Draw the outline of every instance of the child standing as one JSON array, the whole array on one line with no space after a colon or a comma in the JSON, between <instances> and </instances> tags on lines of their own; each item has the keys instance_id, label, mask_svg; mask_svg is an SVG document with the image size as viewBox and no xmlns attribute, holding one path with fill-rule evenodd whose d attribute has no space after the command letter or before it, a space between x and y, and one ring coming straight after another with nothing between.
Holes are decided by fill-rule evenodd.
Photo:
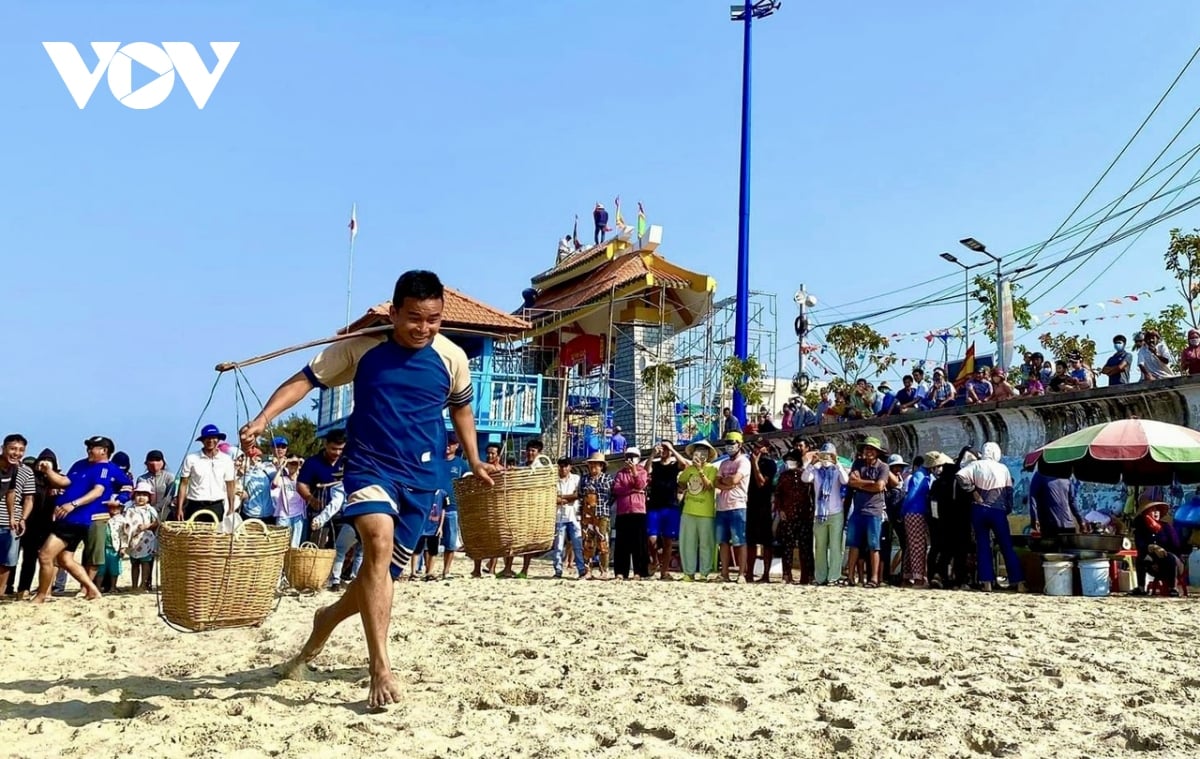
<instances>
[{"instance_id":1,"label":"child standing","mask_svg":"<svg viewBox=\"0 0 1200 759\"><path fill-rule=\"evenodd\" d=\"M125 511L124 522L128 531L128 553L131 563L132 586L135 590L139 589L151 590L153 564L157 551L157 531L159 524L155 509L149 504L154 491L150 482L142 480L134 487L132 503Z\"/></svg>"},{"instance_id":2,"label":"child standing","mask_svg":"<svg viewBox=\"0 0 1200 759\"><path fill-rule=\"evenodd\" d=\"M105 563L100 567L95 580L96 584L104 592L115 592L122 569L121 557L128 546L126 540L128 535L123 503L114 495L106 504L109 516L105 529Z\"/></svg>"}]
</instances>

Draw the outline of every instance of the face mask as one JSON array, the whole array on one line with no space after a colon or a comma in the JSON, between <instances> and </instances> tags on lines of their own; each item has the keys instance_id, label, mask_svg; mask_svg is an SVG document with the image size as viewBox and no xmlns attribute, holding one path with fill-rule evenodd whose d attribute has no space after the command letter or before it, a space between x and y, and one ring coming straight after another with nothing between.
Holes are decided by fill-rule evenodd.
<instances>
[{"instance_id":1,"label":"face mask","mask_svg":"<svg viewBox=\"0 0 1200 759\"><path fill-rule=\"evenodd\" d=\"M1188 341L1189 346L1195 347L1200 345L1200 338L1189 338Z\"/></svg>"},{"instance_id":2,"label":"face mask","mask_svg":"<svg viewBox=\"0 0 1200 759\"><path fill-rule=\"evenodd\" d=\"M724 448L727 455L732 456L736 455L738 451L738 445L728 445Z\"/></svg>"},{"instance_id":3,"label":"face mask","mask_svg":"<svg viewBox=\"0 0 1200 759\"><path fill-rule=\"evenodd\" d=\"M1115 350L1120 351L1125 348L1125 343L1121 342L1114 342L1113 346Z\"/></svg>"},{"instance_id":4,"label":"face mask","mask_svg":"<svg viewBox=\"0 0 1200 759\"><path fill-rule=\"evenodd\" d=\"M784 463L787 470L793 470L797 468L797 462L793 460L789 460Z\"/></svg>"}]
</instances>

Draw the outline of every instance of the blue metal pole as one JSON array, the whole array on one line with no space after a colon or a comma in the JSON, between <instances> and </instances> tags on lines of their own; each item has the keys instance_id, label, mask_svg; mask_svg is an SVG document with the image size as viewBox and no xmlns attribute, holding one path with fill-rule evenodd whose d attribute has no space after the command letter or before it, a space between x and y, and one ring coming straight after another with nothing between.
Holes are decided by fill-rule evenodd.
<instances>
[{"instance_id":1,"label":"blue metal pole","mask_svg":"<svg viewBox=\"0 0 1200 759\"><path fill-rule=\"evenodd\" d=\"M739 218L734 350L736 357L744 361L748 358L749 305L749 267L750 143L751 65L751 32L754 13L752 0L745 1L742 92L740 181L739 179ZM745 399L740 392L734 392L732 413L743 426L747 423Z\"/></svg>"}]
</instances>

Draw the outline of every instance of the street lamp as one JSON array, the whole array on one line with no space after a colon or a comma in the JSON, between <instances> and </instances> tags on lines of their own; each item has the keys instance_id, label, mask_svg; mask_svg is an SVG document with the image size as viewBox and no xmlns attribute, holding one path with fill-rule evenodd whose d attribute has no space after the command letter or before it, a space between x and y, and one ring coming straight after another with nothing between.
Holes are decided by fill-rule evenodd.
<instances>
[{"instance_id":1,"label":"street lamp","mask_svg":"<svg viewBox=\"0 0 1200 759\"><path fill-rule=\"evenodd\" d=\"M734 351L737 358L744 363L748 359L749 307L749 218L751 63L751 37L752 21L756 18L767 18L781 7L779 0L746 0L741 4L731 6L730 19L744 24L741 127L737 285L735 304L735 324ZM746 424L745 399L735 388L732 412L742 425Z\"/></svg>"},{"instance_id":2,"label":"street lamp","mask_svg":"<svg viewBox=\"0 0 1200 759\"><path fill-rule=\"evenodd\" d=\"M1003 286L1002 259L988 251L985 245L973 237L968 237L960 240L960 244L977 253L982 253L996 263L996 318L997 352L996 360L1005 360L1007 351L1012 347L1004 344L1003 303ZM1034 268L1037 264L1030 264L1012 271L1009 275L1015 275Z\"/></svg>"},{"instance_id":3,"label":"street lamp","mask_svg":"<svg viewBox=\"0 0 1200 759\"><path fill-rule=\"evenodd\" d=\"M942 252L939 257L962 268L964 273L964 348L969 345L970 336L969 327L970 295L970 288L969 271L983 265L982 263L970 265L964 264L949 252Z\"/></svg>"}]
</instances>

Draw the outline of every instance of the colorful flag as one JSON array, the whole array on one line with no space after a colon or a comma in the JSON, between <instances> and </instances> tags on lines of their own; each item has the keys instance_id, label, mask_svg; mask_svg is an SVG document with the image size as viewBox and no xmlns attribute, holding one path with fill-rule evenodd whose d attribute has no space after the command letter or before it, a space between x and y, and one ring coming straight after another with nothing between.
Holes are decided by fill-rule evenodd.
<instances>
[{"instance_id":1,"label":"colorful flag","mask_svg":"<svg viewBox=\"0 0 1200 759\"><path fill-rule=\"evenodd\" d=\"M646 217L642 203L639 200L638 204L637 225L637 235L639 240L645 236L646 230Z\"/></svg>"},{"instance_id":2,"label":"colorful flag","mask_svg":"<svg viewBox=\"0 0 1200 759\"><path fill-rule=\"evenodd\" d=\"M358 226L356 216L356 203L352 205L352 212L348 227L349 226L351 242L354 243L358 230Z\"/></svg>"},{"instance_id":3,"label":"colorful flag","mask_svg":"<svg viewBox=\"0 0 1200 759\"><path fill-rule=\"evenodd\" d=\"M615 209L615 224L618 231L622 231L627 227L622 216L619 196L617 196L614 201Z\"/></svg>"},{"instance_id":4,"label":"colorful flag","mask_svg":"<svg viewBox=\"0 0 1200 759\"><path fill-rule=\"evenodd\" d=\"M572 242L573 246L577 249L580 247L578 235L578 215L576 214L574 219L574 223L572 235Z\"/></svg>"},{"instance_id":5,"label":"colorful flag","mask_svg":"<svg viewBox=\"0 0 1200 759\"><path fill-rule=\"evenodd\" d=\"M964 383L974 374L975 368L975 354L976 350L974 342L967 349L962 365L953 382L956 387L960 387Z\"/></svg>"}]
</instances>

